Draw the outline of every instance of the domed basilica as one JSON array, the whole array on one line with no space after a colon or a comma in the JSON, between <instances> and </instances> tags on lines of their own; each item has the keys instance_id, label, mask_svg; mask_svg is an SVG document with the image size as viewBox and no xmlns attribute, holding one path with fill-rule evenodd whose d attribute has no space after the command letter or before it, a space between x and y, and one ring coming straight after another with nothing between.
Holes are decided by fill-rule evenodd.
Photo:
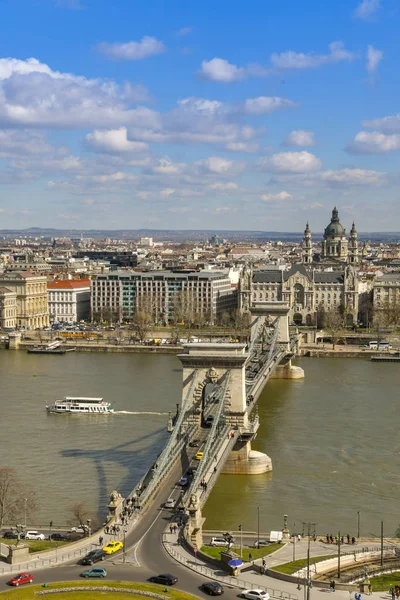
<instances>
[{"instance_id":1,"label":"domed basilica","mask_svg":"<svg viewBox=\"0 0 400 600\"><path fill-rule=\"evenodd\" d=\"M358 245L358 237L354 222L353 222L348 241L345 230L340 222L337 208L335 206L332 212L331 220L325 229L322 241L321 254L313 256L311 233L308 222L304 231L303 244L303 251L302 255L303 259L303 263L308 264L315 262L334 263L342 263L357 264L359 260Z\"/></svg>"}]
</instances>

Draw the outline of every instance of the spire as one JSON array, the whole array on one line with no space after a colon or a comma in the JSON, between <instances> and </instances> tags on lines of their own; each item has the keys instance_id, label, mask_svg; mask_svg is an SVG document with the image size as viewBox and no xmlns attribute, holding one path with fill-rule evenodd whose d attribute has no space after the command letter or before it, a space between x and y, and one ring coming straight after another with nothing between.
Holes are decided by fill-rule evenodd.
<instances>
[{"instance_id":1,"label":"spire","mask_svg":"<svg viewBox=\"0 0 400 600\"><path fill-rule=\"evenodd\" d=\"M305 237L307 235L311 235L311 232L309 227L309 223L307 220L306 227L304 233Z\"/></svg>"},{"instance_id":2,"label":"spire","mask_svg":"<svg viewBox=\"0 0 400 600\"><path fill-rule=\"evenodd\" d=\"M352 237L356 237L357 236L357 232L356 230L354 221L353 220L352 227L350 232L350 236Z\"/></svg>"},{"instance_id":3,"label":"spire","mask_svg":"<svg viewBox=\"0 0 400 600\"><path fill-rule=\"evenodd\" d=\"M332 212L331 222L338 222L339 220L338 211L336 206L335 206Z\"/></svg>"}]
</instances>

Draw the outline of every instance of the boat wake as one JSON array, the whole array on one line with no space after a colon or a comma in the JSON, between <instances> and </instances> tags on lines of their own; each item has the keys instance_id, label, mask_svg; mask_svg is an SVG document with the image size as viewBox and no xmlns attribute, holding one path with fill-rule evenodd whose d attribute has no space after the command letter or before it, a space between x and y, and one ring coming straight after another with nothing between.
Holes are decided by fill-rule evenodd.
<instances>
[{"instance_id":1,"label":"boat wake","mask_svg":"<svg viewBox=\"0 0 400 600\"><path fill-rule=\"evenodd\" d=\"M156 412L136 411L125 411L121 410L123 411L114 411L114 414L122 414L141 415L167 415L170 413L166 412Z\"/></svg>"}]
</instances>

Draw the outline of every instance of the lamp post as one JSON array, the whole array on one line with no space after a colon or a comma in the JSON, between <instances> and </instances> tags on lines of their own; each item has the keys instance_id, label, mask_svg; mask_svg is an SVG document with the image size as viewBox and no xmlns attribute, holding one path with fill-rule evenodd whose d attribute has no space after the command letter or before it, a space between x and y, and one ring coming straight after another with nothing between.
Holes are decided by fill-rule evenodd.
<instances>
[{"instance_id":1,"label":"lamp post","mask_svg":"<svg viewBox=\"0 0 400 600\"><path fill-rule=\"evenodd\" d=\"M240 538L240 556L242 559L243 549L243 541L242 528L242 524L239 524Z\"/></svg>"},{"instance_id":2,"label":"lamp post","mask_svg":"<svg viewBox=\"0 0 400 600\"><path fill-rule=\"evenodd\" d=\"M123 563L127 562L126 561L126 533L127 531L125 527L123 529Z\"/></svg>"},{"instance_id":3,"label":"lamp post","mask_svg":"<svg viewBox=\"0 0 400 600\"><path fill-rule=\"evenodd\" d=\"M258 505L257 510L257 548L259 548L260 534L260 508Z\"/></svg>"},{"instance_id":4,"label":"lamp post","mask_svg":"<svg viewBox=\"0 0 400 600\"><path fill-rule=\"evenodd\" d=\"M28 499L26 498L24 498L24 526L26 530L27 524L27 503Z\"/></svg>"},{"instance_id":5,"label":"lamp post","mask_svg":"<svg viewBox=\"0 0 400 600\"><path fill-rule=\"evenodd\" d=\"M357 537L359 541L360 535L360 511L357 511Z\"/></svg>"},{"instance_id":6,"label":"lamp post","mask_svg":"<svg viewBox=\"0 0 400 600\"><path fill-rule=\"evenodd\" d=\"M87 519L88 533L89 538L91 534L91 519Z\"/></svg>"},{"instance_id":7,"label":"lamp post","mask_svg":"<svg viewBox=\"0 0 400 600\"><path fill-rule=\"evenodd\" d=\"M49 524L49 528L50 530L49 535L50 545L50 549L52 546L52 531L53 521L51 520Z\"/></svg>"}]
</instances>

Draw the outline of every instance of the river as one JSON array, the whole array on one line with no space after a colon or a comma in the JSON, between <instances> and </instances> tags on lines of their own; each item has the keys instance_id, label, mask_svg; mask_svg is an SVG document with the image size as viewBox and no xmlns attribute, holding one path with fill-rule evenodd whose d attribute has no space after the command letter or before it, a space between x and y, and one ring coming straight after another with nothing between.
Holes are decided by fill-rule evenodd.
<instances>
[{"instance_id":1,"label":"river","mask_svg":"<svg viewBox=\"0 0 400 600\"><path fill-rule=\"evenodd\" d=\"M397 506L400 489L398 474L400 443L398 435L398 392L400 385L400 369L397 364L377 363L353 359L304 359L296 361L306 370L304 381L271 380L267 385L258 403L261 423L253 448L268 453L273 461L273 473L259 476L221 476L205 508L206 528L222 530L242 528L256 530L259 512L261 532L283 528L283 513L289 516L289 526L292 531L302 532L303 522L315 523L319 534L340 532L356 536L359 514L361 535L380 534L380 520L384 519L386 535L391 535L400 522ZM114 488L127 495L156 457L166 441L168 411L174 411L181 394L181 373L179 361L172 355L71 353L63 356L34 356L22 352L0 351L1 406L0 466L13 466L22 480L36 491L39 502L35 523L66 523L71 517L71 506L78 501L86 502L103 515L109 494ZM117 413L109 416L48 415L44 406L67 395L100 396L112 402Z\"/></svg>"}]
</instances>

